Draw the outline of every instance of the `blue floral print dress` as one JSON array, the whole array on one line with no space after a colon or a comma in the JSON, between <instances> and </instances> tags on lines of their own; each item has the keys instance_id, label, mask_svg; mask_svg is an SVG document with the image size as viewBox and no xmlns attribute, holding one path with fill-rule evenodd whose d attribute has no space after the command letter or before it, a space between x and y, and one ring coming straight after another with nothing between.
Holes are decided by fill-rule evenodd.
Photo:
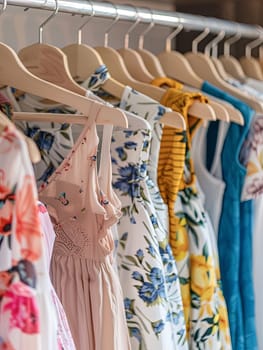
<instances>
[{"instance_id":1,"label":"blue floral print dress","mask_svg":"<svg viewBox=\"0 0 263 350\"><path fill-rule=\"evenodd\" d=\"M17 121L15 125L22 130L24 134L33 139L38 147L41 155L41 161L34 165L34 171L37 182L38 188L40 188L44 186L47 180L59 166L67 155L74 144L71 125L67 123L41 122L29 121L31 122ZM57 104L45 104L41 102L41 98L28 94L24 94L20 96L16 96L16 90L6 87L4 92L10 99L14 107L14 111L29 112L62 113L74 113L74 111L66 108L67 107Z\"/></svg>"},{"instance_id":2,"label":"blue floral print dress","mask_svg":"<svg viewBox=\"0 0 263 350\"><path fill-rule=\"evenodd\" d=\"M143 94L138 92L130 87L126 87L120 104L120 108L138 115L148 121L151 127L152 137L149 146L149 158L147 166L147 183L153 204L155 208L159 222L167 237L169 228L168 230L169 221L168 208L161 196L157 182L157 171L160 145L162 134L162 125L159 121L164 114L171 111L171 109L164 107L154 100Z\"/></svg>"},{"instance_id":3,"label":"blue floral print dress","mask_svg":"<svg viewBox=\"0 0 263 350\"><path fill-rule=\"evenodd\" d=\"M147 166L151 141L151 130L129 130L114 132L111 148L113 172L113 186L122 203L122 216L118 224L119 240L117 250L117 259L120 279L123 291L126 316L130 337L132 350L168 349L188 349L181 296L176 267L167 240L167 236L163 233L152 202L147 183Z\"/></svg>"}]
</instances>

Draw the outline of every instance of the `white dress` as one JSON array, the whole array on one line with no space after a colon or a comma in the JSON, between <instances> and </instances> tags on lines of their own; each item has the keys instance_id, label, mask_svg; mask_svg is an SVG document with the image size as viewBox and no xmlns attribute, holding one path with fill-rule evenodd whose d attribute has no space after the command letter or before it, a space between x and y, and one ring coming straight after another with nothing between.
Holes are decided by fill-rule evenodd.
<instances>
[{"instance_id":1,"label":"white dress","mask_svg":"<svg viewBox=\"0 0 263 350\"><path fill-rule=\"evenodd\" d=\"M154 126L165 112L165 108L146 96L126 87L120 106L124 109L141 116L150 123L149 127L153 129L154 137L151 136L151 130L137 128L114 132L111 148L113 172L113 186L122 203L122 209L123 215L120 220L118 226L119 239L117 253L117 258L120 278L124 295L126 317L133 350L140 349L144 350L159 349L167 350L171 349L188 349L181 295L176 266L167 238L166 209L162 204L158 189L154 181L155 179L156 163L149 163L152 167L148 174L147 167L149 161L149 155L153 157L154 162L158 160L158 147L159 139ZM153 180L149 176L152 170ZM150 142L155 142L156 147Z\"/></svg>"},{"instance_id":2,"label":"white dress","mask_svg":"<svg viewBox=\"0 0 263 350\"><path fill-rule=\"evenodd\" d=\"M201 125L196 132L193 138L192 147L192 155L194 162L195 171L201 190L204 194L204 207L208 213L216 235L216 240L217 242L217 237L220 217L222 208L223 198L225 188L225 184L221 178L217 177L212 174L219 171L220 164L218 156L214 157L215 161L213 162L211 172L209 172L205 165L206 159L206 142L207 128ZM221 150L224 142L224 139L222 131L222 127L219 126L219 130L218 141L216 148L216 155L221 154Z\"/></svg>"}]
</instances>

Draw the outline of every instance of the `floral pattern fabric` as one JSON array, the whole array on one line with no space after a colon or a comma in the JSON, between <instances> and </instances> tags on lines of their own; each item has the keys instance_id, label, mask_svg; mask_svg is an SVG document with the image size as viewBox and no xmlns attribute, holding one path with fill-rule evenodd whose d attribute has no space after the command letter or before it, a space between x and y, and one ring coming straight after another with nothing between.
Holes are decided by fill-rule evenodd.
<instances>
[{"instance_id":1,"label":"floral pattern fabric","mask_svg":"<svg viewBox=\"0 0 263 350\"><path fill-rule=\"evenodd\" d=\"M262 101L263 101L263 95L262 91L259 90L254 87L250 86L245 82L241 82L238 80L233 78L229 78L225 81L229 84L237 88L247 95L250 96L254 97Z\"/></svg>"},{"instance_id":2,"label":"floral pattern fabric","mask_svg":"<svg viewBox=\"0 0 263 350\"><path fill-rule=\"evenodd\" d=\"M73 138L71 125L67 123L41 122L30 121L30 122L21 121L16 122L17 127L21 129L25 135L33 139L39 149L41 156L41 161L34 165L34 171L38 188L44 186L48 179L61 163L73 146L74 142ZM10 97L15 111L22 112L57 113L73 113L73 110L68 109L64 106L57 104L52 105L43 103L40 98L26 94L16 96L16 90L8 88L6 88L6 94Z\"/></svg>"},{"instance_id":3,"label":"floral pattern fabric","mask_svg":"<svg viewBox=\"0 0 263 350\"><path fill-rule=\"evenodd\" d=\"M243 165L247 168L247 173L246 175L242 193L242 200L254 199L263 194L263 115L256 114L253 119L248 135L242 146L240 154L240 160Z\"/></svg>"},{"instance_id":4,"label":"floral pattern fabric","mask_svg":"<svg viewBox=\"0 0 263 350\"><path fill-rule=\"evenodd\" d=\"M178 286L178 278L176 269L166 237L162 232L149 192L147 184L147 165L151 135L150 130L130 130L116 131L112 140L111 148L113 172L113 186L122 203L122 216L118 224L119 241L117 251L118 268L124 296L125 309L131 344L133 350L168 349L188 349L180 290Z\"/></svg>"},{"instance_id":5,"label":"floral pattern fabric","mask_svg":"<svg viewBox=\"0 0 263 350\"><path fill-rule=\"evenodd\" d=\"M81 84L84 89L90 90L94 92L101 92L101 89L103 84L106 80L110 78L110 75L106 66L106 65L102 64L104 65L99 66L91 76L89 77Z\"/></svg>"},{"instance_id":6,"label":"floral pattern fabric","mask_svg":"<svg viewBox=\"0 0 263 350\"><path fill-rule=\"evenodd\" d=\"M0 139L0 236L0 348L16 350L25 349L42 349L43 341L41 323L43 316L42 300L48 305L50 295L46 294L46 289L42 291L39 290L46 275L43 266L43 255L40 226L37 205L37 197L33 171L27 150L26 145L15 129L7 128L2 133ZM51 346L57 350L57 342Z\"/></svg>"},{"instance_id":7,"label":"floral pattern fabric","mask_svg":"<svg viewBox=\"0 0 263 350\"><path fill-rule=\"evenodd\" d=\"M126 87L121 99L120 106L121 109L131 112L147 120L151 127L152 137L149 144L149 158L147 164L147 183L153 204L159 221L159 225L162 225L162 229L164 230L166 236L168 236L168 209L161 196L157 183L157 173L158 161L162 131L162 125L159 121L164 114L171 111L171 109L164 107L159 103L129 87Z\"/></svg>"},{"instance_id":8,"label":"floral pattern fabric","mask_svg":"<svg viewBox=\"0 0 263 350\"><path fill-rule=\"evenodd\" d=\"M256 199L253 204L254 211L253 222L253 230L252 249L250 259L253 270L253 277L252 275L255 297L255 319L257 335L258 347L259 350L263 350L263 341L261 333L263 322L263 316L262 312L263 308L263 300L261 290L262 292L263 282L261 265L262 245L262 220L263 198L262 196L263 190L263 116L257 113L253 118L248 135L242 146L240 154L240 160L247 170L242 192L242 200L247 202L241 204L246 204L249 199ZM248 245L244 244L247 251ZM249 292L251 296L251 289Z\"/></svg>"}]
</instances>

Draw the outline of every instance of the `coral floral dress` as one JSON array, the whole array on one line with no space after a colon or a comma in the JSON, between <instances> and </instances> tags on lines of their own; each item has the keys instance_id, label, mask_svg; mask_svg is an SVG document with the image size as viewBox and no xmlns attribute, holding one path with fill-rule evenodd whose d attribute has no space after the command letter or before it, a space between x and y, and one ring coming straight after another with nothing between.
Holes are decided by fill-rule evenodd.
<instances>
[{"instance_id":1,"label":"coral floral dress","mask_svg":"<svg viewBox=\"0 0 263 350\"><path fill-rule=\"evenodd\" d=\"M37 203L37 195L34 176L26 145L15 128L5 128L0 137L0 349L16 350L23 349L35 350L42 349L41 328L40 319L42 318L40 305L41 301L46 302L52 301L50 293L46 294L46 300L39 295L38 287L42 283L45 272L42 268L41 261L43 261L42 242ZM58 347L53 344L55 350Z\"/></svg>"}]
</instances>

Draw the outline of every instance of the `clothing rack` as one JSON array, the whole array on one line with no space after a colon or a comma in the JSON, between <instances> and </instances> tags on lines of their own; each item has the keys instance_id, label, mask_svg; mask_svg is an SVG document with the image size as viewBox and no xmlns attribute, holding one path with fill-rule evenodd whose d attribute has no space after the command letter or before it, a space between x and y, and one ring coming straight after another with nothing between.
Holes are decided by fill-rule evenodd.
<instances>
[{"instance_id":1,"label":"clothing rack","mask_svg":"<svg viewBox=\"0 0 263 350\"><path fill-rule=\"evenodd\" d=\"M171 27L175 27L182 23L185 29L202 31L209 27L210 33L217 34L224 29L225 35L233 35L238 33L245 38L256 38L263 35L263 29L259 26L243 24L215 18L167 11L151 10L150 9L125 5L116 5L111 3L94 1L91 2L83 0L58 0L59 12L80 15L91 15L94 9L94 14L96 17L109 18L116 18L116 14L118 12L119 20L134 21L138 18L140 18L142 23L148 23L152 22L156 24ZM55 0L48 0L44 1L36 0L8 0L7 6L10 5L24 7L28 9L42 9L51 11L55 9ZM0 0L0 4L4 1Z\"/></svg>"}]
</instances>

